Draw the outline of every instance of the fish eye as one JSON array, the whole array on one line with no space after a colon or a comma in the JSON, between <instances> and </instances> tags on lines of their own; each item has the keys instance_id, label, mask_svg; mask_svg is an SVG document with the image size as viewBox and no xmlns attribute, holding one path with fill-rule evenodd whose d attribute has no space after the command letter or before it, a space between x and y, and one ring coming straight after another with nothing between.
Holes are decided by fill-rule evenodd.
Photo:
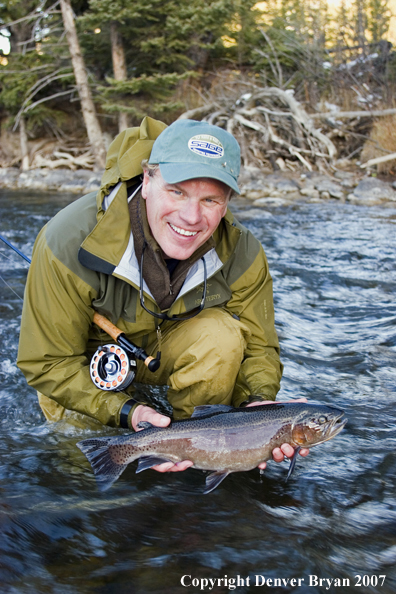
<instances>
[{"instance_id":1,"label":"fish eye","mask_svg":"<svg viewBox=\"0 0 396 594\"><path fill-rule=\"evenodd\" d=\"M320 424L323 424L327 422L327 417L323 416L320 416L318 420Z\"/></svg>"}]
</instances>

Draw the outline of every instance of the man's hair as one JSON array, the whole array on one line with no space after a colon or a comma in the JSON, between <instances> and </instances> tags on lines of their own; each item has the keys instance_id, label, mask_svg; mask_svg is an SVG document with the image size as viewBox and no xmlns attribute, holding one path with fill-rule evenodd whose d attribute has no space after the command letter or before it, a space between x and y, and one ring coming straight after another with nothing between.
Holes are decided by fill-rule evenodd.
<instances>
[{"instance_id":1,"label":"man's hair","mask_svg":"<svg viewBox=\"0 0 396 594\"><path fill-rule=\"evenodd\" d=\"M144 159L141 163L141 164L143 171L147 171L149 177L154 177L159 168L159 164L149 164L148 159Z\"/></svg>"}]
</instances>

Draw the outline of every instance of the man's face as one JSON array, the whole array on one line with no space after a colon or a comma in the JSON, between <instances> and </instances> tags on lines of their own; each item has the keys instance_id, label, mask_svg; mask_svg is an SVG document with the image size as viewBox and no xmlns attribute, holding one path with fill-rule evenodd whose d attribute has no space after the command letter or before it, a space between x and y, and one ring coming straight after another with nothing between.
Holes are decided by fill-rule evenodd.
<instances>
[{"instance_id":1,"label":"man's face","mask_svg":"<svg viewBox=\"0 0 396 594\"><path fill-rule=\"evenodd\" d=\"M153 235L167 257L182 260L189 258L196 250L208 240L216 229L226 212L230 193L230 188L221 182L207 178L200 178L173 184L166 183L158 169L154 176L150 177L145 170L144 174L142 195L146 202L148 221Z\"/></svg>"}]
</instances>

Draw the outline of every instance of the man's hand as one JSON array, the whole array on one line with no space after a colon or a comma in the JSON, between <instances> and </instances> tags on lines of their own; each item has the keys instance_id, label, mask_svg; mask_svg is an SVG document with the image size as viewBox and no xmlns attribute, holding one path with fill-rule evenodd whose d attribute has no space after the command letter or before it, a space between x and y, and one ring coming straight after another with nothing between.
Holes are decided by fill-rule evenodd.
<instances>
[{"instance_id":1,"label":"man's hand","mask_svg":"<svg viewBox=\"0 0 396 594\"><path fill-rule=\"evenodd\" d=\"M171 419L170 418L155 411L151 408L143 405L139 405L132 414L132 426L136 432L143 429L138 427L138 424L143 421L148 422L157 427L167 427L170 423ZM159 472L174 472L183 471L192 466L193 466L193 461L185 460L177 463L169 462L154 466L151 468Z\"/></svg>"},{"instance_id":2,"label":"man's hand","mask_svg":"<svg viewBox=\"0 0 396 594\"><path fill-rule=\"evenodd\" d=\"M273 449L272 453L273 461L280 462L284 461L284 456L292 458L294 454L294 449L289 443L283 443L280 448L278 447ZM273 404L273 401L264 401L260 402L253 402L248 404L247 407L256 406L260 405ZM308 455L309 451L310 450L306 448L302 448L299 453L300 455L304 457ZM261 462L258 466L261 470L265 470L267 463L265 462ZM307 402L306 398L292 400L286 402Z\"/></svg>"}]
</instances>

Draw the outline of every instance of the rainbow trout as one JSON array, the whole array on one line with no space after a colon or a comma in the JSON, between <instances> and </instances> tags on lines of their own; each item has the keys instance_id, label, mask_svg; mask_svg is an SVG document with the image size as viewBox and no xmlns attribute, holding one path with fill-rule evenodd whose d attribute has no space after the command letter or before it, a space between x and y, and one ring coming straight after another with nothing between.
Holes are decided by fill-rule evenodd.
<instances>
[{"instance_id":1,"label":"rainbow trout","mask_svg":"<svg viewBox=\"0 0 396 594\"><path fill-rule=\"evenodd\" d=\"M208 405L196 407L191 418L172 422L167 428L158 428L146 422L139 424L145 430L123 436L92 438L80 441L77 445L91 463L100 490L108 489L132 461L139 459L137 473L162 463L170 461L174 463L184 460L192 460L196 469L215 471L206 477L205 493L212 492L230 472L248 471L271 458L273 449L287 442L295 448L287 478L292 474L299 449L309 448L332 439L343 429L347 421L342 410L333 407L303 403L274 403L238 409L224 405Z\"/></svg>"}]
</instances>

